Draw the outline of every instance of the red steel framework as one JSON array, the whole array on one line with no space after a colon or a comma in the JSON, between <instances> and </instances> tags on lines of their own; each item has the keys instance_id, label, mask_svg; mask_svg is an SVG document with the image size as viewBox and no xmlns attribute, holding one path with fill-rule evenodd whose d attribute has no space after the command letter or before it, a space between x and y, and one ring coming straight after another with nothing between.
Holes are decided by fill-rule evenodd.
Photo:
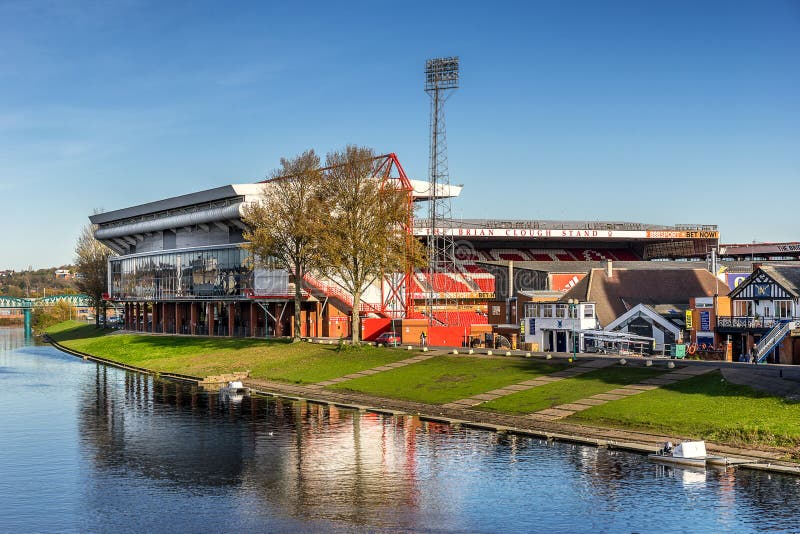
<instances>
[{"instance_id":1,"label":"red steel framework","mask_svg":"<svg viewBox=\"0 0 800 534\"><path fill-rule=\"evenodd\" d=\"M383 187L391 180L399 180L400 185L398 189L406 192L407 197L406 208L407 212L405 225L402 229L406 252L406 265L403 273L385 273L381 285L381 311L388 317L396 318L409 317L413 311L413 301L411 287L414 266L409 255L414 240L413 231L414 221L413 188L396 154L390 153L376 157L376 160L382 160L376 170L376 176L381 178ZM397 175L393 177L393 171Z\"/></svg>"},{"instance_id":2,"label":"red steel framework","mask_svg":"<svg viewBox=\"0 0 800 534\"><path fill-rule=\"evenodd\" d=\"M407 199L406 206L407 212L406 221L401 229L407 253L406 264L403 273L384 273L381 282L381 305L378 311L385 317L394 318L408 317L413 311L413 301L411 289L411 283L414 267L409 252L412 246L414 218L413 197L413 187L395 153L389 153L374 157L373 161L377 161L374 176L381 180L381 188L390 187L395 190L406 191ZM291 178L291 176L283 176L261 181L256 183L262 183ZM333 167L323 167L322 172L329 170ZM395 180L399 182L399 187L393 184Z\"/></svg>"}]
</instances>

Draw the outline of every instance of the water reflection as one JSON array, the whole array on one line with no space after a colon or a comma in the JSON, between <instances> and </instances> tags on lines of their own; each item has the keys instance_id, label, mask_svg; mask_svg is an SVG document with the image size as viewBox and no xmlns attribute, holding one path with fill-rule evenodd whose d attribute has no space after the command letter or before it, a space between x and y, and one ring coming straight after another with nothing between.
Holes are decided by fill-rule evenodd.
<instances>
[{"instance_id":1,"label":"water reflection","mask_svg":"<svg viewBox=\"0 0 800 534\"><path fill-rule=\"evenodd\" d=\"M544 531L553 532L616 531L796 531L800 479L742 470L698 471L651 463L641 455L428 423L411 416L390 417L304 402L247 397L240 403L231 403L186 386L105 367L63 355L48 347L31 347L19 333L0 330L0 473L0 525L9 530L74 531L154 530L225 531L244 529L264 531ZM30 383L47 385L31 391Z\"/></svg>"}]
</instances>

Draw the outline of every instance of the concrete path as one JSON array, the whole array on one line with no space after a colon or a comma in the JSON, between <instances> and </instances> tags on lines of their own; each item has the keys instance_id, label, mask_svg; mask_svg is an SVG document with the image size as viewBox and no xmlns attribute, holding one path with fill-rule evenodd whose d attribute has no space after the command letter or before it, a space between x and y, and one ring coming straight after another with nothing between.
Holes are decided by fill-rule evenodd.
<instances>
[{"instance_id":1,"label":"concrete path","mask_svg":"<svg viewBox=\"0 0 800 534\"><path fill-rule=\"evenodd\" d=\"M430 359L438 354L434 352L425 352L414 357L358 372L306 386L315 389L319 389L353 379L369 376L382 372L402 367Z\"/></svg>"},{"instance_id":2,"label":"concrete path","mask_svg":"<svg viewBox=\"0 0 800 534\"><path fill-rule=\"evenodd\" d=\"M568 417L579 411L585 410L592 407L635 395L696 376L708 373L718 369L714 367L683 367L661 375L644 380L636 384L631 384L569 403L538 411L525 417L540 421L550 421Z\"/></svg>"},{"instance_id":3,"label":"concrete path","mask_svg":"<svg viewBox=\"0 0 800 534\"><path fill-rule=\"evenodd\" d=\"M769 370L773 372L765 372L760 369L733 369L727 368L722 370L723 377L731 383L748 386L754 389L792 400L800 400L800 383L782 378L779 370Z\"/></svg>"},{"instance_id":4,"label":"concrete path","mask_svg":"<svg viewBox=\"0 0 800 534\"><path fill-rule=\"evenodd\" d=\"M617 360L593 360L583 361L579 360L579 364L560 371L545 375L519 383L511 385L498 389L475 395L471 397L454 401L443 405L449 408L463 408L475 406L502 397L568 378L580 375L595 370L617 364Z\"/></svg>"}]
</instances>

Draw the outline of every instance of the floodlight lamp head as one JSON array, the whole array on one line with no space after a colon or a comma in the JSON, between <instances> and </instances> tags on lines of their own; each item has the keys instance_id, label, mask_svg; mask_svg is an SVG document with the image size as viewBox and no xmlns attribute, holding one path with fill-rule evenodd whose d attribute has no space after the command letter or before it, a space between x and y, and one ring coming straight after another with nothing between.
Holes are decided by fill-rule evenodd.
<instances>
[{"instance_id":1,"label":"floodlight lamp head","mask_svg":"<svg viewBox=\"0 0 800 534\"><path fill-rule=\"evenodd\" d=\"M431 59L426 61L425 77L425 92L440 90L453 89L458 88L459 76L459 57L448 57Z\"/></svg>"}]
</instances>

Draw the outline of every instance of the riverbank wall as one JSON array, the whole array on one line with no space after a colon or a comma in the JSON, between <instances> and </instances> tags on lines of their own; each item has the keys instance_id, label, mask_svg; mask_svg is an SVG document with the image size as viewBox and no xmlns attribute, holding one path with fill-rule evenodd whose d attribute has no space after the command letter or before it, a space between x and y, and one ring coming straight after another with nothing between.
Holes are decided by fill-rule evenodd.
<instances>
[{"instance_id":1,"label":"riverbank wall","mask_svg":"<svg viewBox=\"0 0 800 534\"><path fill-rule=\"evenodd\" d=\"M423 420L502 433L511 433L519 435L646 454L655 452L663 442L691 438L672 435L668 436L643 432L581 425L559 421L535 421L524 416L504 414L467 408L451 408L443 406L379 397L353 392L337 391L286 383L244 378L243 382L254 394L277 397L296 401L332 405L342 408L398 416L416 416ZM785 452L778 450L754 450L707 442L707 449L713 453L727 456L735 460L739 467L800 476L800 466L784 460ZM73 356L129 371L194 385L213 392L215 388L204 378L174 373L161 373L148 369L129 365L71 349L62 345L45 334L43 339L57 349Z\"/></svg>"}]
</instances>

